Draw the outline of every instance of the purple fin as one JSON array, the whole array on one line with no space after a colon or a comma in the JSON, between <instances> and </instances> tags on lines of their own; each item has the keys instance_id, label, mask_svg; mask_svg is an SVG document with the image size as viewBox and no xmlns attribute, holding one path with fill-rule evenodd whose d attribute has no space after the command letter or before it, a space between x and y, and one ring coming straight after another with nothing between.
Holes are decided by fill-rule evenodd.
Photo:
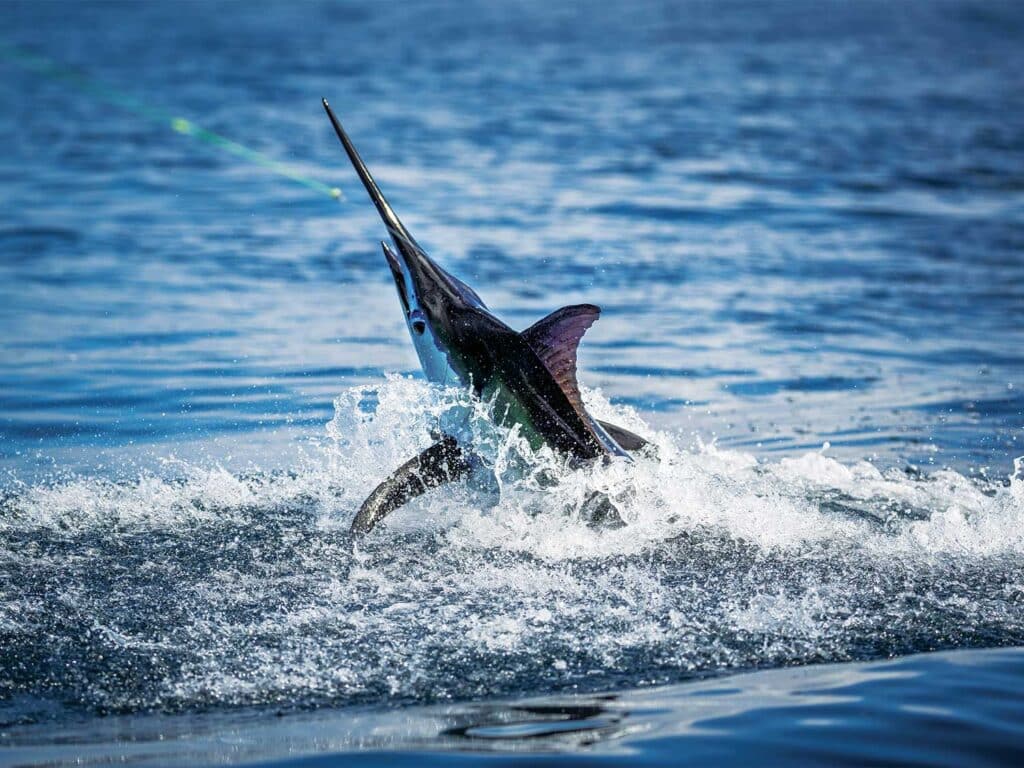
<instances>
[{"instance_id":1,"label":"purple fin","mask_svg":"<svg viewBox=\"0 0 1024 768\"><path fill-rule=\"evenodd\" d=\"M586 331L599 317L601 308L590 304L565 306L553 312L522 332L522 336L536 353L574 406L582 412L583 408L576 375L577 355L578 344Z\"/></svg>"}]
</instances>

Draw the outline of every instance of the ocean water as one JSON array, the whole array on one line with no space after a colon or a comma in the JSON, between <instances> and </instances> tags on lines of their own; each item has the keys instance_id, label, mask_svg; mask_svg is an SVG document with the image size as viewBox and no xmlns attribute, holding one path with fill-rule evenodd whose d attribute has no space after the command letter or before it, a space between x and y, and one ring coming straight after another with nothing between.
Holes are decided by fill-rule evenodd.
<instances>
[{"instance_id":1,"label":"ocean water","mask_svg":"<svg viewBox=\"0 0 1024 768\"><path fill-rule=\"evenodd\" d=\"M0 48L0 765L522 761L667 764L1012 764L1024 761L1024 118L1024 8L1013 2L793 3L4 3ZM497 503L462 485L437 491L401 510L373 535L353 542L346 529L360 502L388 472L426 446L437 416L464 396L423 382L378 243L385 234L318 105L327 96L401 217L422 245L516 328L564 304L593 301L604 313L581 343L579 374L591 410L652 439L656 456L572 471L500 430L482 436L502 486ZM594 489L618 498L627 526L592 528L580 507ZM289 167L297 183L181 126L198 125Z\"/></svg>"}]
</instances>

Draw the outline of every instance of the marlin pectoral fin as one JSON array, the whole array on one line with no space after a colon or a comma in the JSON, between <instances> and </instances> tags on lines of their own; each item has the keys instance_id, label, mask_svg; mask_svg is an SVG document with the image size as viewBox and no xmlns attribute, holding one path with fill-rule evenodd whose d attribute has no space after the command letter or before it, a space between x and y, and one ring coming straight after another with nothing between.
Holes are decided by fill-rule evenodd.
<instances>
[{"instance_id":1,"label":"marlin pectoral fin","mask_svg":"<svg viewBox=\"0 0 1024 768\"><path fill-rule=\"evenodd\" d=\"M630 431L616 425L603 421L597 420L600 425L617 444L626 451L639 451L651 445L649 441Z\"/></svg>"},{"instance_id":2,"label":"marlin pectoral fin","mask_svg":"<svg viewBox=\"0 0 1024 768\"><path fill-rule=\"evenodd\" d=\"M441 440L398 468L374 490L362 505L353 521L350 529L352 533L368 533L386 516L409 501L440 485L465 477L471 471L471 464L452 436L444 436Z\"/></svg>"}]
</instances>

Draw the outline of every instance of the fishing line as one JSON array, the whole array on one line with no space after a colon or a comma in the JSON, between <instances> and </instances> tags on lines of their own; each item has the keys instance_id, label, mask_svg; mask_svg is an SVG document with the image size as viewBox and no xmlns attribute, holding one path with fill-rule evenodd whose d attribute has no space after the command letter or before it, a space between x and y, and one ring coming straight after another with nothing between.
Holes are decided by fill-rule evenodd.
<instances>
[{"instance_id":1,"label":"fishing line","mask_svg":"<svg viewBox=\"0 0 1024 768\"><path fill-rule=\"evenodd\" d=\"M340 188L330 186L318 180L302 174L289 166L217 133L204 128L188 119L146 104L127 94L105 85L78 72L40 55L0 42L0 60L6 60L36 74L74 85L81 92L155 123L169 128L179 134L192 137L202 142L288 179L316 192L339 200L345 198Z\"/></svg>"}]
</instances>

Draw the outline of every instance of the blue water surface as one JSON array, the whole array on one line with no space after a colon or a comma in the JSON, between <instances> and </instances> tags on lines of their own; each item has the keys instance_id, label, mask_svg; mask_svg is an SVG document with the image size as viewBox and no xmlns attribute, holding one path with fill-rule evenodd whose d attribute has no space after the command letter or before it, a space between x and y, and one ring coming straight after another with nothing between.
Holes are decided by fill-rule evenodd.
<instances>
[{"instance_id":1,"label":"blue water surface","mask_svg":"<svg viewBox=\"0 0 1024 768\"><path fill-rule=\"evenodd\" d=\"M278 741L232 751L230 732L287 720L297 755L391 749L552 754L550 760L620 760L619 745L657 727L661 746L623 747L654 765L688 753L694 762L996 764L1019 761L1024 688L1019 651L957 660L956 650L1024 645L1024 7L1014 2L4 3L0 28L0 764L64 764L85 755L114 762L130 742L177 732L186 746L170 754L129 753L125 759L187 763L287 759ZM507 488L495 509L458 487L397 515L393 527L354 546L345 532L358 503L391 469L427 445L431 417L444 401L423 382L378 243L385 233L335 140L318 101L328 97L416 240L473 288L502 319L522 329L561 304L593 302L603 315L582 342L578 373L594 409L653 438L661 456L627 475L566 476L549 495ZM913 668L920 685L886 691L912 716L879 716L870 696L783 722L764 712L746 683L738 713L712 728L669 727L702 718L686 708L694 687L737 672L955 651ZM654 685L682 685L627 709L600 737L501 733L495 749L445 731L456 726L429 707L493 705L509 721L509 701L621 695L639 702ZM572 514L574 487L625 489L629 525L621 531L593 531ZM931 750L935 733L961 728L962 752ZM291 179L195 127L287 165ZM397 717L416 722L415 738L376 738ZM972 687L975 658L1000 685ZM768 677L763 689L789 696L793 679ZM869 749L858 717L883 734ZM344 729L345 739L313 738L318 728Z\"/></svg>"}]
</instances>

